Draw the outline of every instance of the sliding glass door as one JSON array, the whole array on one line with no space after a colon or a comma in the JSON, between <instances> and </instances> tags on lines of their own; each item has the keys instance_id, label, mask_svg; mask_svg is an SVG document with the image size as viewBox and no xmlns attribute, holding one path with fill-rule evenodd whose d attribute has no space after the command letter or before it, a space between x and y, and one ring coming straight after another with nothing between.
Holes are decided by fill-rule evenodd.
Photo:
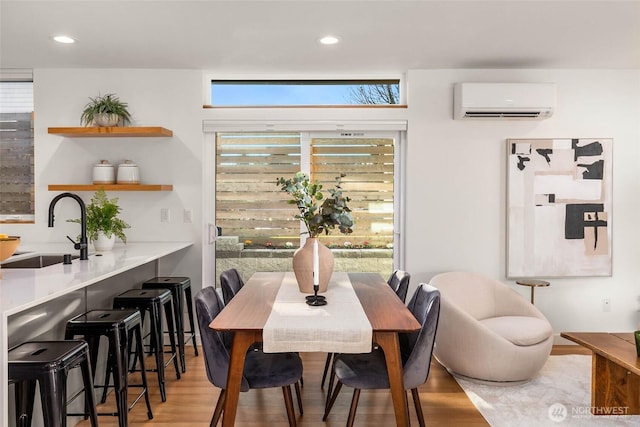
<instances>
[{"instance_id":1,"label":"sliding glass door","mask_svg":"<svg viewBox=\"0 0 640 427\"><path fill-rule=\"evenodd\" d=\"M355 223L353 234L343 235L336 230L320 239L334 251L336 271L375 271L386 277L394 270L394 250L399 240L398 220L399 207L398 147L401 134L394 132L216 132L215 165L215 222L221 232L216 243L216 277L227 268L237 268L246 278L256 271L290 271L292 253L305 242L306 236L300 222L293 217L298 213L295 206L287 203L288 195L282 192L276 182L279 177L289 178L299 171L307 172L313 181L321 182L325 190L334 186L336 177L343 173L342 186L344 194L349 197Z\"/></svg>"}]
</instances>

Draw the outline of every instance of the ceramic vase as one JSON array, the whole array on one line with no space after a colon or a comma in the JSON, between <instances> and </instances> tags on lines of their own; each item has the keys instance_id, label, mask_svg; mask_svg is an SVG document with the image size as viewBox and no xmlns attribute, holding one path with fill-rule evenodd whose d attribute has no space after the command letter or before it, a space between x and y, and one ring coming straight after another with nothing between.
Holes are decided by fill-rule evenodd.
<instances>
[{"instance_id":1,"label":"ceramic vase","mask_svg":"<svg viewBox=\"0 0 640 427\"><path fill-rule=\"evenodd\" d=\"M105 234L101 231L98 231L98 235L97 239L93 241L94 249L98 252L103 252L112 250L115 242L115 234L112 234L110 238L107 238Z\"/></svg>"},{"instance_id":2,"label":"ceramic vase","mask_svg":"<svg viewBox=\"0 0 640 427\"><path fill-rule=\"evenodd\" d=\"M101 113L94 116L94 125L101 127L112 127L117 126L120 119L120 117L116 114L105 113Z\"/></svg>"},{"instance_id":3,"label":"ceramic vase","mask_svg":"<svg viewBox=\"0 0 640 427\"><path fill-rule=\"evenodd\" d=\"M293 259L293 268L300 292L307 294L313 294L313 251L314 241L319 240L315 238L308 238L303 246L294 252ZM333 254L330 249L318 241L319 273L319 293L326 292L334 267L334 259Z\"/></svg>"}]
</instances>

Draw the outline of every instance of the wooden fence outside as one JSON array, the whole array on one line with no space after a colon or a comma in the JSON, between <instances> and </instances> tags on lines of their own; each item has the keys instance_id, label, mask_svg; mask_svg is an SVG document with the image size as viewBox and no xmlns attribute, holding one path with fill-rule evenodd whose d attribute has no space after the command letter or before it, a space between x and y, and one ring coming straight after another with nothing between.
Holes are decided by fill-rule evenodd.
<instances>
[{"instance_id":1,"label":"wooden fence outside","mask_svg":"<svg viewBox=\"0 0 640 427\"><path fill-rule=\"evenodd\" d=\"M300 137L298 133L273 134L231 134L217 134L216 205L216 222L225 236L238 236L239 240L253 247L287 247L289 243L299 247L300 222L293 217L298 213L294 206L287 203L288 195L280 190L276 182L279 177L289 178L300 170ZM354 232L344 236L337 231L321 238L330 247L342 247L346 246L387 248L393 241L393 208L394 182L393 139L364 139L314 138L311 143L311 178L321 183L326 191L334 186L336 176L345 173L342 184L343 193L352 199L349 204L355 221Z\"/></svg>"},{"instance_id":2,"label":"wooden fence outside","mask_svg":"<svg viewBox=\"0 0 640 427\"><path fill-rule=\"evenodd\" d=\"M0 215L34 215L34 178L33 113L0 113L0 183L2 183L0 191Z\"/></svg>"}]
</instances>

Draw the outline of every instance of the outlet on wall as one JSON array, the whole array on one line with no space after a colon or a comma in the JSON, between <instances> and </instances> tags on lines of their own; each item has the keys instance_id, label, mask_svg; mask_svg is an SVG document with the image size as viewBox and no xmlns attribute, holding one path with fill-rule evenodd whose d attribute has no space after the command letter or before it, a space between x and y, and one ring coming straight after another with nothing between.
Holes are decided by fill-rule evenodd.
<instances>
[{"instance_id":1,"label":"outlet on wall","mask_svg":"<svg viewBox=\"0 0 640 427\"><path fill-rule=\"evenodd\" d=\"M602 301L602 310L605 312L610 312L611 310L611 303L609 298L604 298Z\"/></svg>"},{"instance_id":2,"label":"outlet on wall","mask_svg":"<svg viewBox=\"0 0 640 427\"><path fill-rule=\"evenodd\" d=\"M184 209L183 216L183 222L186 223L192 223L192 221L193 211L190 209Z\"/></svg>"},{"instance_id":3,"label":"outlet on wall","mask_svg":"<svg viewBox=\"0 0 640 427\"><path fill-rule=\"evenodd\" d=\"M169 208L161 208L160 213L160 222L162 222L166 223L170 222L170 212Z\"/></svg>"}]
</instances>

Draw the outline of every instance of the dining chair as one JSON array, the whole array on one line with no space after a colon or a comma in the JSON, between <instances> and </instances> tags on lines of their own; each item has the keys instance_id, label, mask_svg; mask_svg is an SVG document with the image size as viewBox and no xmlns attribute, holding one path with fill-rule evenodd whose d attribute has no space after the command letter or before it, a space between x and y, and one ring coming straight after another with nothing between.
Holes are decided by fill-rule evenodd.
<instances>
[{"instance_id":1,"label":"dining chair","mask_svg":"<svg viewBox=\"0 0 640 427\"><path fill-rule=\"evenodd\" d=\"M387 281L388 285L392 288L398 297L405 303L410 279L411 275L407 272L402 270L396 270L391 275ZM333 353L328 353L326 359L321 382L321 388L323 387L333 359ZM331 381L329 389L331 389ZM328 402L329 395L328 394L327 400Z\"/></svg>"},{"instance_id":2,"label":"dining chair","mask_svg":"<svg viewBox=\"0 0 640 427\"><path fill-rule=\"evenodd\" d=\"M438 322L440 307L440 292L435 288L426 284L421 284L413 295L408 305L409 309L422 326L417 332L399 334L399 338L402 358L404 387L411 390L420 427L425 427L424 417L419 398L418 387L427 381L429 373ZM361 389L390 389L384 353L379 347L370 353L358 354L337 354L334 361L333 368L337 381L335 388L331 393L331 397L326 407L323 419L325 422L334 404L343 384L354 388L347 426L352 426L354 421Z\"/></svg>"},{"instance_id":3,"label":"dining chair","mask_svg":"<svg viewBox=\"0 0 640 427\"><path fill-rule=\"evenodd\" d=\"M392 273L387 282L394 291L402 301L405 304L409 283L411 275L407 272L402 270L397 270Z\"/></svg>"},{"instance_id":4,"label":"dining chair","mask_svg":"<svg viewBox=\"0 0 640 427\"><path fill-rule=\"evenodd\" d=\"M209 325L224 308L224 304L216 291L213 287L205 287L197 293L195 300L196 310L201 338L206 372L208 380L215 386L222 389L217 402L211 421L210 426L216 426L222 414L226 395L227 376L230 359L231 348L224 343L232 341L222 338L222 333L209 328ZM294 411L290 384L295 384L296 393L301 416L302 406L298 382L302 375L302 361L297 353L265 353L261 351L247 351L241 386L242 393L254 389L281 387L283 392L287 414L290 426L296 426L296 419Z\"/></svg>"},{"instance_id":5,"label":"dining chair","mask_svg":"<svg viewBox=\"0 0 640 427\"><path fill-rule=\"evenodd\" d=\"M222 272L220 275L220 281L224 303L225 307L244 285L244 283L239 272L235 268L231 268ZM262 342L257 342L251 345L250 350L262 350ZM224 342L230 347L231 343L229 335L224 338L228 340Z\"/></svg>"},{"instance_id":6,"label":"dining chair","mask_svg":"<svg viewBox=\"0 0 640 427\"><path fill-rule=\"evenodd\" d=\"M224 304L227 305L236 294L244 285L244 283L239 272L235 268L231 268L222 272L220 275L220 282L223 296Z\"/></svg>"}]
</instances>

